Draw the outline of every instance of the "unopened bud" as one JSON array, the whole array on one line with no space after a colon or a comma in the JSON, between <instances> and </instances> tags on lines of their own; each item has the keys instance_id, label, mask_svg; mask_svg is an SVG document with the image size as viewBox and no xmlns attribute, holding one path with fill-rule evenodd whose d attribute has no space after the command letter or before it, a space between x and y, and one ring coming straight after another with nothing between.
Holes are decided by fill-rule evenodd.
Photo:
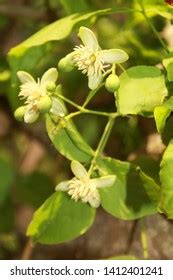
<instances>
[{"instance_id":1,"label":"unopened bud","mask_svg":"<svg viewBox=\"0 0 173 280\"><path fill-rule=\"evenodd\" d=\"M56 84L53 82L49 82L46 87L47 91L52 92L54 92L56 87Z\"/></svg>"},{"instance_id":2,"label":"unopened bud","mask_svg":"<svg viewBox=\"0 0 173 280\"><path fill-rule=\"evenodd\" d=\"M120 85L120 81L118 76L114 74L111 74L111 76L110 74L106 80L105 85L106 89L110 92L114 92L113 93L117 91Z\"/></svg>"},{"instance_id":3,"label":"unopened bud","mask_svg":"<svg viewBox=\"0 0 173 280\"><path fill-rule=\"evenodd\" d=\"M20 106L22 107L17 108L14 113L14 116L16 120L21 121L22 121L26 110L26 107L24 106Z\"/></svg>"},{"instance_id":4,"label":"unopened bud","mask_svg":"<svg viewBox=\"0 0 173 280\"><path fill-rule=\"evenodd\" d=\"M58 64L58 68L62 71L65 72L69 72L73 70L74 66L72 54L70 54L60 60Z\"/></svg>"},{"instance_id":5,"label":"unopened bud","mask_svg":"<svg viewBox=\"0 0 173 280\"><path fill-rule=\"evenodd\" d=\"M44 96L42 97L41 97L37 104L38 110L42 113L48 113L50 110L52 106L52 102L50 97L48 96Z\"/></svg>"}]
</instances>

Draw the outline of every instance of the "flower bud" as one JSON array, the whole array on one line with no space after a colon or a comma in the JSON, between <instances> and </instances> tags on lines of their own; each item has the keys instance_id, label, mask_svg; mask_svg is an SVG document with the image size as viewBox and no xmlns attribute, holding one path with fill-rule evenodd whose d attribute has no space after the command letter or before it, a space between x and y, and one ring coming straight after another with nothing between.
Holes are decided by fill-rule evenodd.
<instances>
[{"instance_id":1,"label":"flower bud","mask_svg":"<svg viewBox=\"0 0 173 280\"><path fill-rule=\"evenodd\" d=\"M17 108L14 113L14 116L16 120L21 121L22 121L26 110L26 107L24 106L20 106L22 107Z\"/></svg>"},{"instance_id":2,"label":"flower bud","mask_svg":"<svg viewBox=\"0 0 173 280\"><path fill-rule=\"evenodd\" d=\"M120 81L118 76L114 74L111 74L111 76L110 74L106 80L105 85L106 89L110 92L114 92L113 93L118 90L118 89L120 85Z\"/></svg>"},{"instance_id":3,"label":"flower bud","mask_svg":"<svg viewBox=\"0 0 173 280\"><path fill-rule=\"evenodd\" d=\"M52 102L50 97L48 96L44 96L40 98L37 104L38 110L42 113L48 113L50 110L52 106Z\"/></svg>"},{"instance_id":4,"label":"flower bud","mask_svg":"<svg viewBox=\"0 0 173 280\"><path fill-rule=\"evenodd\" d=\"M59 61L58 66L59 69L64 72L68 72L72 71L74 67L73 58L72 54L70 54L66 56Z\"/></svg>"},{"instance_id":5,"label":"flower bud","mask_svg":"<svg viewBox=\"0 0 173 280\"><path fill-rule=\"evenodd\" d=\"M53 82L48 82L47 86L46 87L47 91L52 92L54 92L56 87L56 84Z\"/></svg>"}]
</instances>

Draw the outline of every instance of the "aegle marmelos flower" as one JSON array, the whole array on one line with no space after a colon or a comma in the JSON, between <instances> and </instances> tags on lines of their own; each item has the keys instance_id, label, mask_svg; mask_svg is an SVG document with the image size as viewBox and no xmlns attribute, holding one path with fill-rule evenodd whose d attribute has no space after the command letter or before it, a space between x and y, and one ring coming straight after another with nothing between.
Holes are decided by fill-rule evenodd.
<instances>
[{"instance_id":1,"label":"aegle marmelos flower","mask_svg":"<svg viewBox=\"0 0 173 280\"><path fill-rule=\"evenodd\" d=\"M91 179L88 174L86 169L77 161L72 161L71 165L71 169L75 177L70 180L59 183L56 187L56 191L66 191L71 197L73 199L77 202L79 200L85 203L89 203L92 207L97 208L99 207L100 203L100 195L98 189L100 188L107 187L113 185L116 179L116 175L101 176L103 177L95 178Z\"/></svg>"},{"instance_id":2,"label":"aegle marmelos flower","mask_svg":"<svg viewBox=\"0 0 173 280\"><path fill-rule=\"evenodd\" d=\"M73 52L69 54L59 62L59 67L60 69L64 67L64 71L67 66L67 70L68 71L72 70L72 66L77 66L79 70L81 70L83 74L87 74L88 78L88 85L90 89L94 89L98 87L102 80L103 74L107 68L111 66L111 64L118 63L122 63L128 60L128 56L126 52L122 50L118 49L102 50L99 45L97 40L93 32L89 29L85 27L80 27L78 35L83 43L84 44L75 47Z\"/></svg>"},{"instance_id":3,"label":"aegle marmelos flower","mask_svg":"<svg viewBox=\"0 0 173 280\"><path fill-rule=\"evenodd\" d=\"M54 88L56 87L55 83L56 83L58 77L58 73L56 69L57 68L51 68L45 72L41 78L36 81L34 79L30 74L24 71L18 71L17 74L20 81L22 83L20 87L19 97L21 97L21 99L25 99L25 101L24 106L19 107L15 112L15 117L19 119L23 119L27 123L33 123L38 117L40 113L44 113L51 112L58 115L59 113L57 109L56 111L57 106L59 109L58 103L58 99L55 98L48 94L47 88L51 87L52 90L54 84Z\"/></svg>"}]
</instances>

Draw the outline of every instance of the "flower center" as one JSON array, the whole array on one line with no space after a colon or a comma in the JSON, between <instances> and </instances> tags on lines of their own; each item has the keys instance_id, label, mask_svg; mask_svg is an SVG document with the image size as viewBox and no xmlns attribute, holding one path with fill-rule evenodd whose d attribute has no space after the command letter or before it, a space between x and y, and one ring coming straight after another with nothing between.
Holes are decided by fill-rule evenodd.
<instances>
[{"instance_id":1,"label":"flower center","mask_svg":"<svg viewBox=\"0 0 173 280\"><path fill-rule=\"evenodd\" d=\"M42 96L41 95L39 91L36 91L32 93L28 98L28 100L33 101L38 99Z\"/></svg>"},{"instance_id":2,"label":"flower center","mask_svg":"<svg viewBox=\"0 0 173 280\"><path fill-rule=\"evenodd\" d=\"M85 180L80 180L76 178L73 178L69 184L68 193L71 197L73 199L76 201L78 201L80 198L83 202L87 202L89 201L91 197L95 196L95 192L97 192L97 190L95 186L89 179L84 181Z\"/></svg>"},{"instance_id":3,"label":"flower center","mask_svg":"<svg viewBox=\"0 0 173 280\"><path fill-rule=\"evenodd\" d=\"M97 75L97 76L101 75L102 72L104 72L104 68L107 66L104 66L104 62L101 58L100 53L99 51L94 53L92 52L94 51L82 45L75 47L74 50L75 51L73 59L74 62L80 71L81 69L83 74L87 74L89 76Z\"/></svg>"}]
</instances>

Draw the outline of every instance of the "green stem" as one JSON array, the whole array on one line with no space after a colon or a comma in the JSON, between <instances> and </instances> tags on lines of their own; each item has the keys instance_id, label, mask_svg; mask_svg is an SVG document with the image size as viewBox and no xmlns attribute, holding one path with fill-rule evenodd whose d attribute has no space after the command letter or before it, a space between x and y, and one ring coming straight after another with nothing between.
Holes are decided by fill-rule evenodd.
<instances>
[{"instance_id":1,"label":"green stem","mask_svg":"<svg viewBox=\"0 0 173 280\"><path fill-rule=\"evenodd\" d=\"M114 113L109 113L98 111L86 109L84 108L82 111L82 113L98 115L108 117L112 115Z\"/></svg>"},{"instance_id":2,"label":"green stem","mask_svg":"<svg viewBox=\"0 0 173 280\"><path fill-rule=\"evenodd\" d=\"M112 128L114 124L114 118L110 117L108 121L102 136L99 143L96 151L95 152L95 158L97 158L103 151L110 135Z\"/></svg>"},{"instance_id":3,"label":"green stem","mask_svg":"<svg viewBox=\"0 0 173 280\"><path fill-rule=\"evenodd\" d=\"M142 10L143 11L141 11L144 17L151 28L159 41L164 49L166 53L169 53L169 49L168 48L160 36L152 22L148 16L146 12L143 4L141 0L138 0L140 6Z\"/></svg>"},{"instance_id":4,"label":"green stem","mask_svg":"<svg viewBox=\"0 0 173 280\"><path fill-rule=\"evenodd\" d=\"M57 96L64 101L71 105L79 110L81 110L81 106L78 105L69 99L59 94Z\"/></svg>"},{"instance_id":5,"label":"green stem","mask_svg":"<svg viewBox=\"0 0 173 280\"><path fill-rule=\"evenodd\" d=\"M80 114L84 112L80 111L77 111L75 112L74 112L70 114L68 114L65 118L67 121L75 116L79 115Z\"/></svg>"},{"instance_id":6,"label":"green stem","mask_svg":"<svg viewBox=\"0 0 173 280\"><path fill-rule=\"evenodd\" d=\"M102 83L95 89L90 91L83 105L82 104L82 108L85 108L88 104L90 101L102 86L104 86L105 83L104 82ZM108 70L102 75L102 79L105 79L103 78L112 72L112 68Z\"/></svg>"},{"instance_id":7,"label":"green stem","mask_svg":"<svg viewBox=\"0 0 173 280\"><path fill-rule=\"evenodd\" d=\"M140 222L141 230L141 240L143 251L144 260L145 259L149 259L148 246L148 241L146 227L144 221L145 220L141 220Z\"/></svg>"},{"instance_id":8,"label":"green stem","mask_svg":"<svg viewBox=\"0 0 173 280\"><path fill-rule=\"evenodd\" d=\"M97 148L94 154L94 156L91 162L90 168L89 168L88 172L89 176L90 176L92 172L96 162L97 158L100 156L104 149L107 143L108 139L110 135L114 124L115 118L119 116L119 114L117 113L113 113L115 114L111 116L108 121L105 127L104 131L100 140Z\"/></svg>"},{"instance_id":9,"label":"green stem","mask_svg":"<svg viewBox=\"0 0 173 280\"><path fill-rule=\"evenodd\" d=\"M108 117L111 116L113 116L111 115L115 113L109 113L98 111L88 109L84 108L83 107L78 105L67 98L61 95L58 95L59 99L60 98L71 105L76 108L81 112L77 113L79 112L75 112L67 116L70 118L76 115L84 113L89 114L99 115Z\"/></svg>"},{"instance_id":10,"label":"green stem","mask_svg":"<svg viewBox=\"0 0 173 280\"><path fill-rule=\"evenodd\" d=\"M116 66L114 62L112 65L112 74L116 74Z\"/></svg>"},{"instance_id":11,"label":"green stem","mask_svg":"<svg viewBox=\"0 0 173 280\"><path fill-rule=\"evenodd\" d=\"M121 64L117 64L122 71L125 72L126 70Z\"/></svg>"},{"instance_id":12,"label":"green stem","mask_svg":"<svg viewBox=\"0 0 173 280\"><path fill-rule=\"evenodd\" d=\"M68 120L78 115L83 114L90 114L103 116L107 117L111 117L115 115L115 113L109 113L98 111L91 110L87 109L81 107L81 110L71 113L65 117L66 119L67 120Z\"/></svg>"},{"instance_id":13,"label":"green stem","mask_svg":"<svg viewBox=\"0 0 173 280\"><path fill-rule=\"evenodd\" d=\"M102 83L95 89L90 91L83 105L82 104L82 108L85 108L88 104L90 101L101 87L105 84L103 83Z\"/></svg>"}]
</instances>

